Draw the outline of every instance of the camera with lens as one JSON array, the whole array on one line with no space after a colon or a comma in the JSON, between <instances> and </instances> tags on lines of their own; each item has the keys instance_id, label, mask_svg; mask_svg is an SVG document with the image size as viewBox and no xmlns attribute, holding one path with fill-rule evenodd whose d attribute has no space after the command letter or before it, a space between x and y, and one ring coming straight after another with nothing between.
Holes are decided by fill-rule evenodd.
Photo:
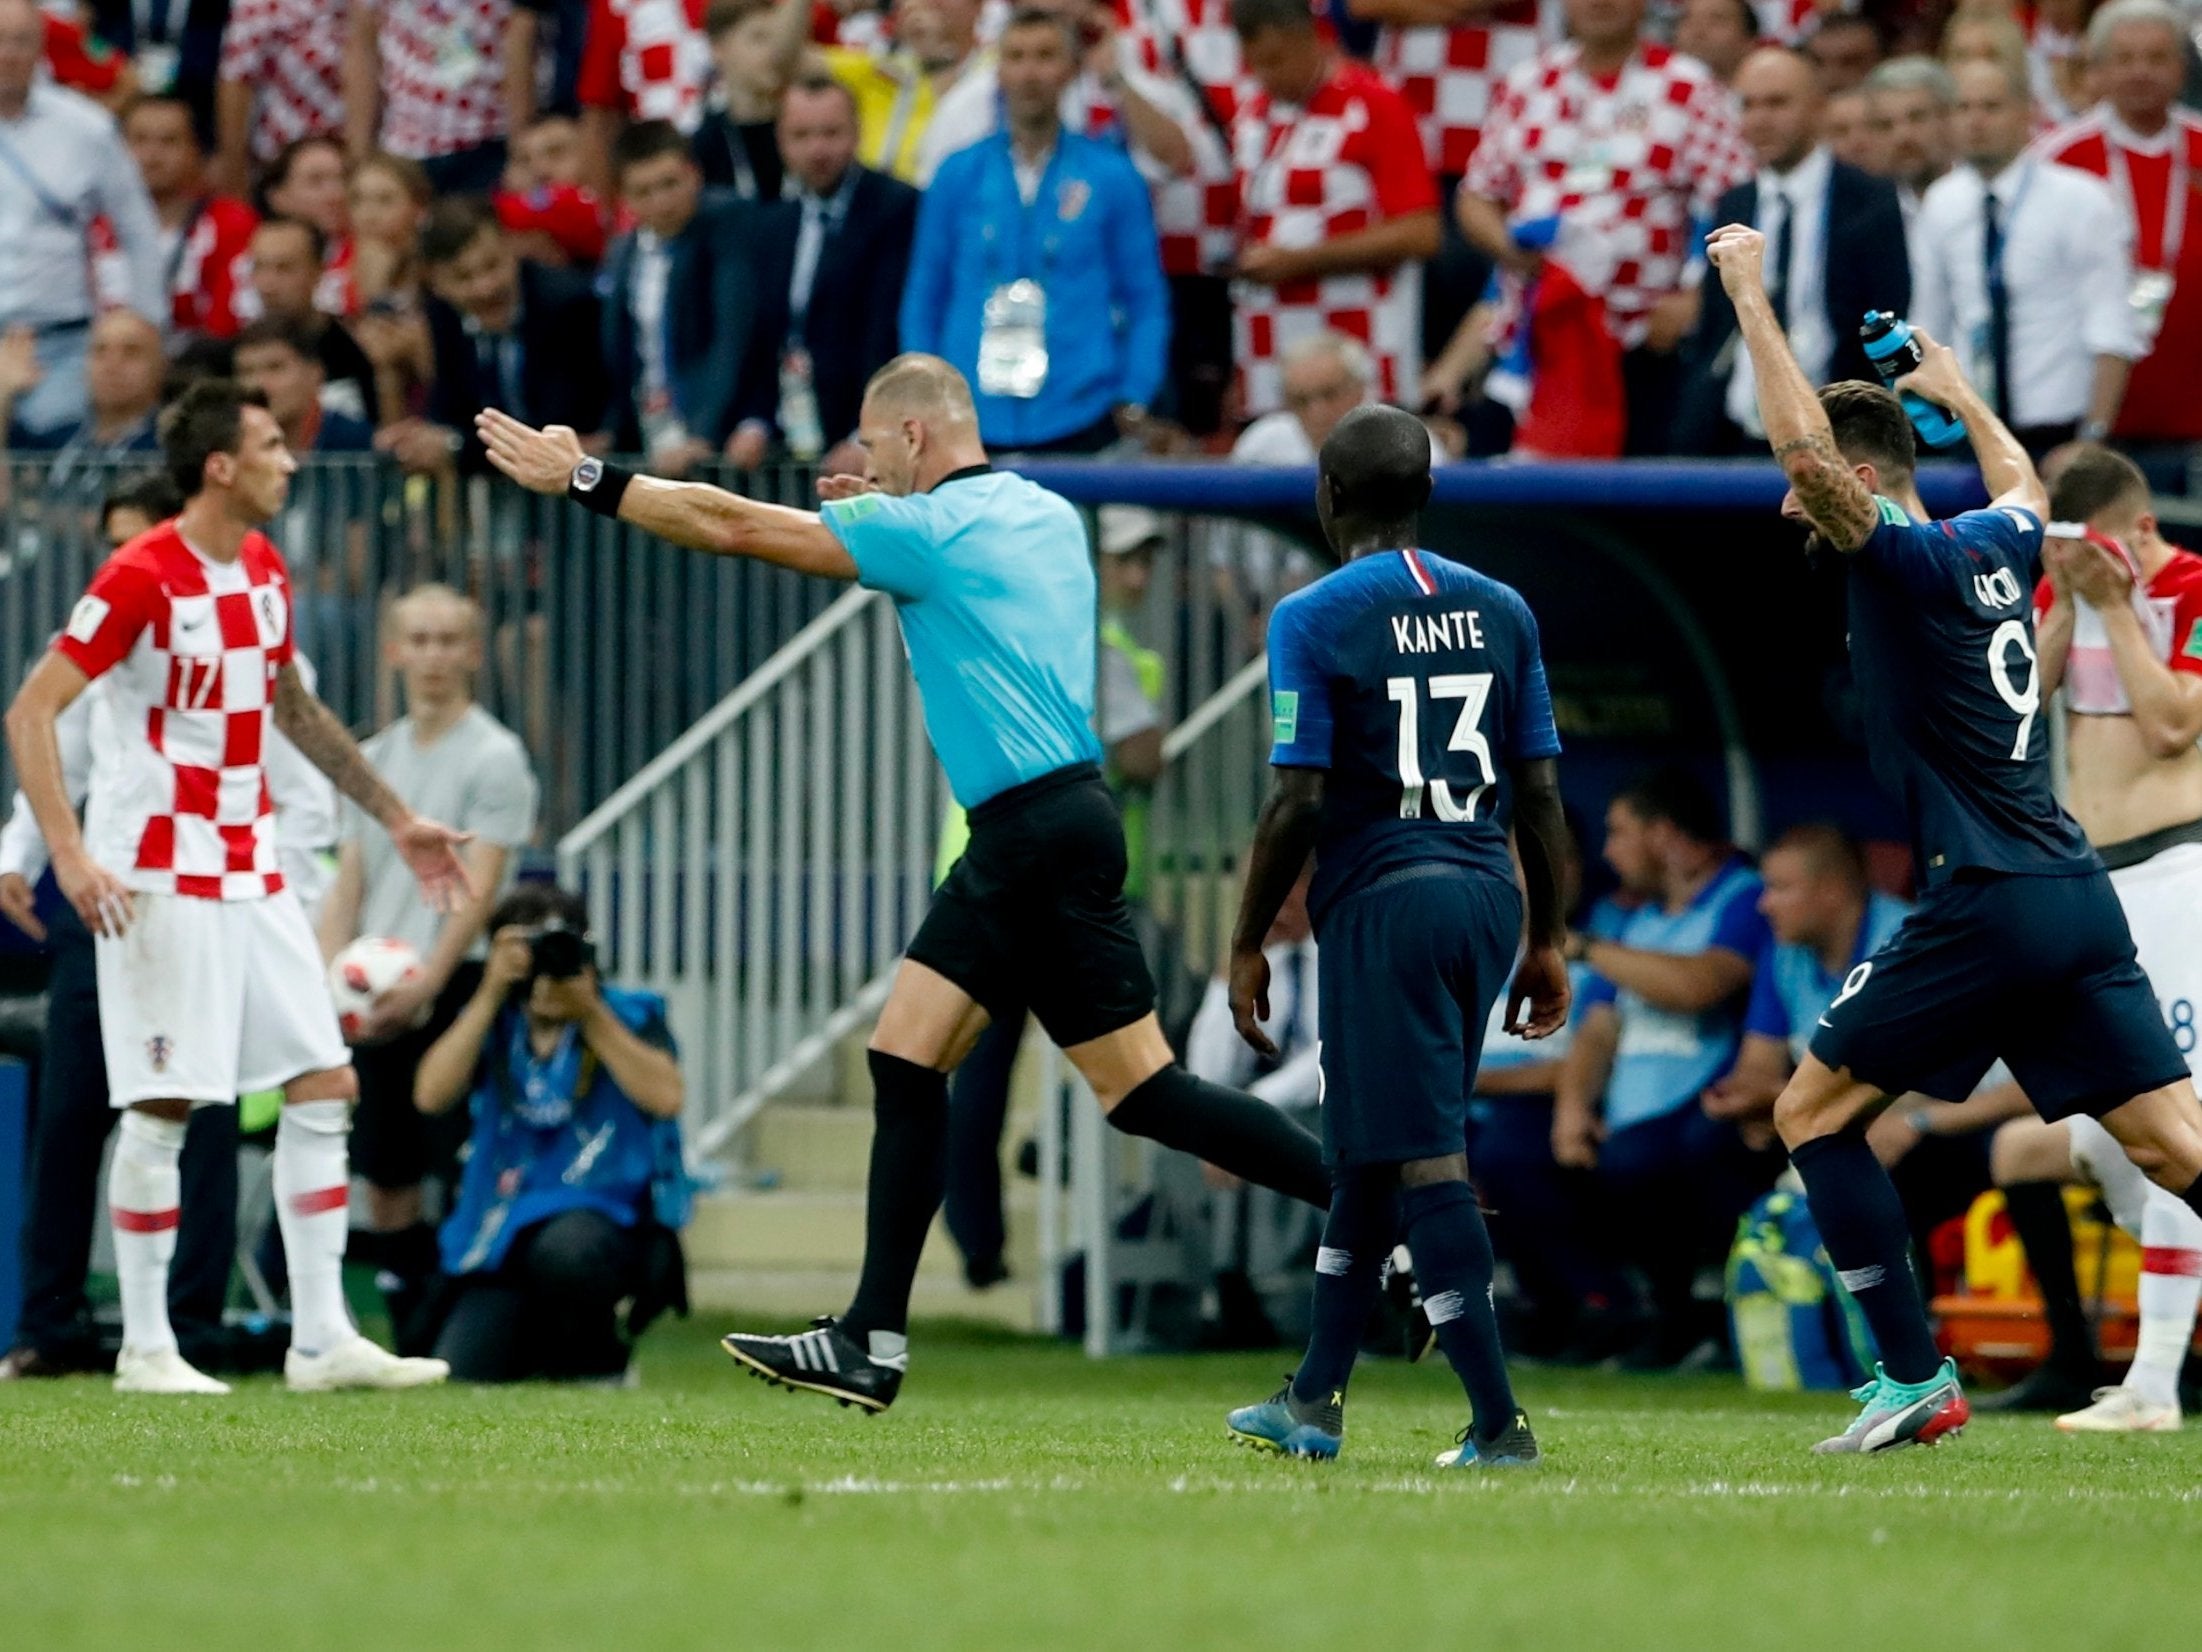
<instances>
[{"instance_id":1,"label":"camera with lens","mask_svg":"<svg viewBox=\"0 0 2202 1652\"><path fill-rule=\"evenodd\" d=\"M525 984L530 989L538 977L562 982L576 978L596 964L594 942L585 931L573 927L561 919L554 917L530 930L526 937L530 950L530 965Z\"/></svg>"}]
</instances>

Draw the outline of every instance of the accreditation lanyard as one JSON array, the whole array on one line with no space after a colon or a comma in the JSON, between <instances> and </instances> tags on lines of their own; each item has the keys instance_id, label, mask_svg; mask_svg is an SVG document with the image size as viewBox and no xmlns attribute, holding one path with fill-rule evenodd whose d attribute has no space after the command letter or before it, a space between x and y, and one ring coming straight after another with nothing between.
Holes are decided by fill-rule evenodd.
<instances>
[{"instance_id":1,"label":"accreditation lanyard","mask_svg":"<svg viewBox=\"0 0 2202 1652\"><path fill-rule=\"evenodd\" d=\"M2182 247L2191 181L2187 131L2175 120L2171 126L2172 144L2170 152L2167 194L2159 257L2154 267L2167 272L2176 272ZM2127 202L2138 234L2140 211L2124 146L2106 134L2106 150L2115 187Z\"/></svg>"}]
</instances>

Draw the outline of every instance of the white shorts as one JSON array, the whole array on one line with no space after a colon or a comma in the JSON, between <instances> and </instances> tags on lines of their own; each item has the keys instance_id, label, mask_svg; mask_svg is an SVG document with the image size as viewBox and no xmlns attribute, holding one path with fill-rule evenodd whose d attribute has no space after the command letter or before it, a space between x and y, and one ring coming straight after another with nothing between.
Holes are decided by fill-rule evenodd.
<instances>
[{"instance_id":1,"label":"white shorts","mask_svg":"<svg viewBox=\"0 0 2202 1652\"><path fill-rule=\"evenodd\" d=\"M2109 873L2110 880L2125 913L2141 965L2148 976L2173 1039L2195 1076L2202 1080L2202 1031L2196 1020L2202 1013L2202 843L2181 843L2165 849L2141 864Z\"/></svg>"},{"instance_id":2,"label":"white shorts","mask_svg":"<svg viewBox=\"0 0 2202 1652\"><path fill-rule=\"evenodd\" d=\"M140 892L133 895L134 918L121 938L99 938L95 944L98 998L111 1105L118 1108L153 1099L225 1104L246 1093L274 1088L309 1072L348 1067L351 1055L341 1036L317 942L296 898L287 890L272 896L232 901Z\"/></svg>"}]
</instances>

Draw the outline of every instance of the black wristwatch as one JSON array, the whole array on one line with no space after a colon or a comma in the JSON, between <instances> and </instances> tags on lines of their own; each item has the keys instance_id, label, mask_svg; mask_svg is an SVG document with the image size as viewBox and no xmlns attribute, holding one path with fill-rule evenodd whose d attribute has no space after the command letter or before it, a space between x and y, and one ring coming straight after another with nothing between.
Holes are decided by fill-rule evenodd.
<instances>
[{"instance_id":1,"label":"black wristwatch","mask_svg":"<svg viewBox=\"0 0 2202 1652\"><path fill-rule=\"evenodd\" d=\"M566 496L585 509L608 518L618 518L622 498L635 474L617 465L609 465L597 457L587 456L577 463L570 475Z\"/></svg>"},{"instance_id":2,"label":"black wristwatch","mask_svg":"<svg viewBox=\"0 0 2202 1652\"><path fill-rule=\"evenodd\" d=\"M569 481L569 490L577 495L590 493L598 487L604 477L605 467L601 459L592 456L583 458L575 467Z\"/></svg>"}]
</instances>

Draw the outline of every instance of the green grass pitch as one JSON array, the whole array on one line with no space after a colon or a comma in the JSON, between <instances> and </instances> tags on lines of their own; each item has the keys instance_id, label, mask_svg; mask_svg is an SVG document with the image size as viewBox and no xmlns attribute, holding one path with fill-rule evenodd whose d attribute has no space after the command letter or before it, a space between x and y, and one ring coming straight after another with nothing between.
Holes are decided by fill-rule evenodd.
<instances>
[{"instance_id":1,"label":"green grass pitch","mask_svg":"<svg viewBox=\"0 0 2202 1652\"><path fill-rule=\"evenodd\" d=\"M2202 1589L2202 1436L2066 1440L2041 1420L1981 1420L1954 1444L1868 1460L1811 1458L1806 1448L1848 1417L1840 1396L1750 1396L1732 1381L1518 1372L1548 1457L1541 1470L1505 1477L1446 1476L1429 1465L1463 1419L1459 1393L1443 1366L1363 1365L1351 1399L1346 1457L1332 1466L1277 1460L1229 1444L1221 1414L1274 1388L1280 1355L1137 1359L1096 1366L1060 1346L919 1327L912 1383L894 1412L874 1419L740 1377L701 1326L663 1328L646 1343L639 1391L524 1389L301 1397L257 1381L225 1401L130 1398L87 1380L0 1389L0 1644L31 1648L405 1649L1056 1648L1404 1648L1966 1649L2126 1652L2190 1635Z\"/></svg>"}]
</instances>

